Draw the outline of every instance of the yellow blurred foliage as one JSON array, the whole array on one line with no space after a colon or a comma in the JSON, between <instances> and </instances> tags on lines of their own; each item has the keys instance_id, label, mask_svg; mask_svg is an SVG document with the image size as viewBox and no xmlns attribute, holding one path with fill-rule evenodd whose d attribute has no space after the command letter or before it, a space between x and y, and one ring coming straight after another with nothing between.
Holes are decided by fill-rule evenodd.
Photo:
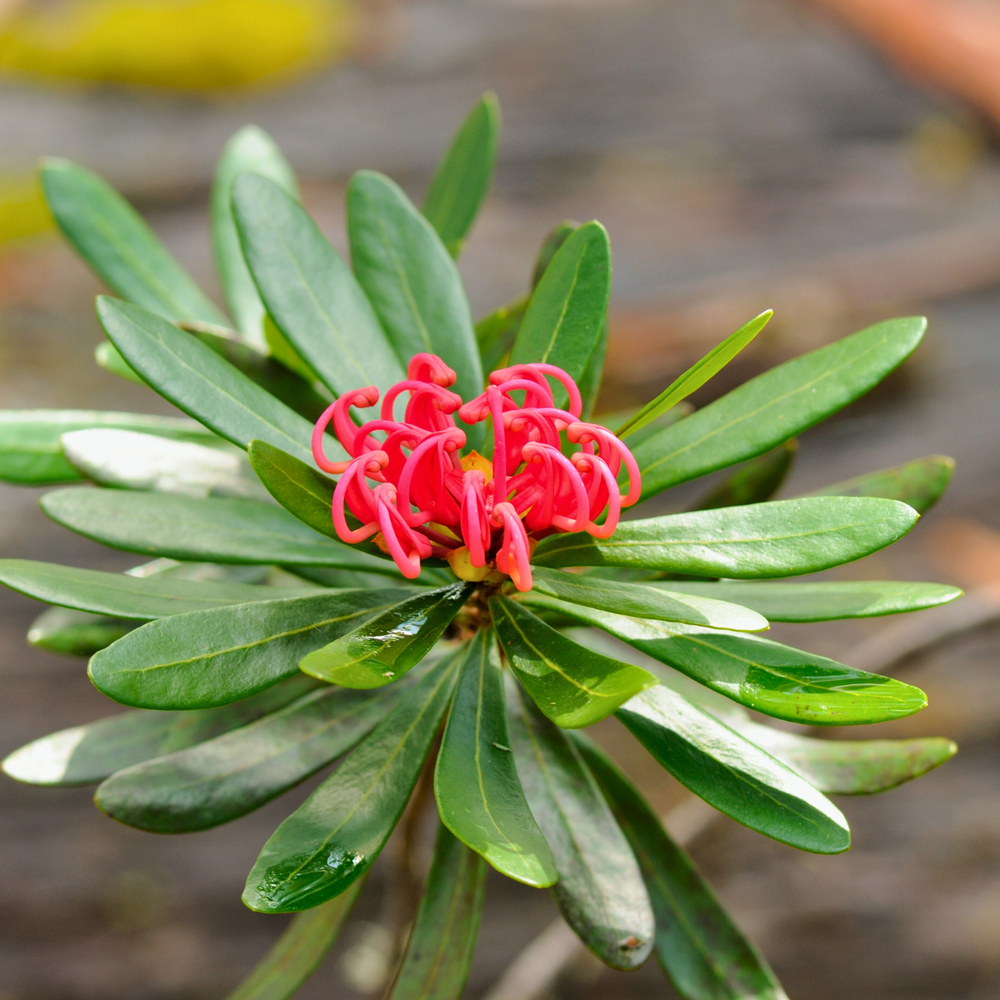
<instances>
[{"instance_id":1,"label":"yellow blurred foliage","mask_svg":"<svg viewBox=\"0 0 1000 1000\"><path fill-rule=\"evenodd\" d=\"M49 77L195 91L209 91L269 84L302 75L342 56L354 40L358 17L353 0L68 0L36 10L28 7L10 17L0 32L0 72L33 77Z\"/></svg>"},{"instance_id":2,"label":"yellow blurred foliage","mask_svg":"<svg viewBox=\"0 0 1000 1000\"><path fill-rule=\"evenodd\" d=\"M0 177L0 244L5 244L46 232L54 228L54 223L39 191L34 176L25 177Z\"/></svg>"}]
</instances>

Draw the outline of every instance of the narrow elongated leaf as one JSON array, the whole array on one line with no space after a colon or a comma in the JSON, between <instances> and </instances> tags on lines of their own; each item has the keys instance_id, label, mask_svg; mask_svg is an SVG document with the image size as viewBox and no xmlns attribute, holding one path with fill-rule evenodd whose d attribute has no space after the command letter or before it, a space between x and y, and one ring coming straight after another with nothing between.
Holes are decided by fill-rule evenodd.
<instances>
[{"instance_id":1,"label":"narrow elongated leaf","mask_svg":"<svg viewBox=\"0 0 1000 1000\"><path fill-rule=\"evenodd\" d=\"M97 305L98 316L108 336L130 365L165 398L239 447L246 448L252 439L265 440L311 462L311 424L250 379L198 339L139 307L101 296ZM337 458L339 445L331 441L327 445L331 458Z\"/></svg>"},{"instance_id":2,"label":"narrow elongated leaf","mask_svg":"<svg viewBox=\"0 0 1000 1000\"><path fill-rule=\"evenodd\" d=\"M669 836L647 802L615 764L590 741L574 733L574 741L607 800L638 861L656 918L656 955L679 995L686 1000L787 1000L783 989L755 946L737 928L707 882L701 876L689 855Z\"/></svg>"},{"instance_id":3,"label":"narrow elongated leaf","mask_svg":"<svg viewBox=\"0 0 1000 1000\"><path fill-rule=\"evenodd\" d=\"M796 439L792 439L775 449L738 466L714 488L704 495L691 506L690 510L702 510L764 502L770 499L779 489L790 468L798 447Z\"/></svg>"},{"instance_id":4,"label":"narrow elongated leaf","mask_svg":"<svg viewBox=\"0 0 1000 1000\"><path fill-rule=\"evenodd\" d=\"M85 536L116 548L156 556L223 563L315 565L396 575L392 563L316 534L281 508L248 500L212 498L202 499L166 494L74 488L47 493L40 501L43 511L57 522Z\"/></svg>"},{"instance_id":5,"label":"narrow elongated leaf","mask_svg":"<svg viewBox=\"0 0 1000 1000\"><path fill-rule=\"evenodd\" d=\"M269 952L242 983L225 1000L289 1000L315 971L335 941L365 881L360 879L339 897L295 917Z\"/></svg>"},{"instance_id":6,"label":"narrow elongated leaf","mask_svg":"<svg viewBox=\"0 0 1000 1000\"><path fill-rule=\"evenodd\" d=\"M512 347L529 301L529 296L523 296L485 316L476 322L475 330L483 371L487 373L501 366L503 360Z\"/></svg>"},{"instance_id":7,"label":"narrow elongated leaf","mask_svg":"<svg viewBox=\"0 0 1000 1000\"><path fill-rule=\"evenodd\" d=\"M730 465L756 457L809 428L865 393L907 358L922 338L927 322L920 316L886 321L769 370L692 415L646 440L634 450L643 482L643 499L663 490Z\"/></svg>"},{"instance_id":8,"label":"narrow elongated leaf","mask_svg":"<svg viewBox=\"0 0 1000 1000\"><path fill-rule=\"evenodd\" d=\"M664 588L538 568L533 571L533 592L617 614L719 628L747 631L758 631L769 627L766 618L738 604L693 601L682 593L672 593Z\"/></svg>"},{"instance_id":9,"label":"narrow elongated leaf","mask_svg":"<svg viewBox=\"0 0 1000 1000\"><path fill-rule=\"evenodd\" d=\"M644 426L689 396L712 378L749 344L766 325L773 314L773 310L766 310L725 339L679 377L658 396L622 425L616 433L619 438L623 438Z\"/></svg>"},{"instance_id":10,"label":"narrow elongated leaf","mask_svg":"<svg viewBox=\"0 0 1000 1000\"><path fill-rule=\"evenodd\" d=\"M265 348L264 323L265 310L244 259L234 219L231 200L233 183L239 174L249 171L268 178L294 197L299 197L298 184L293 170L272 138L257 126L247 125L235 133L225 146L216 167L211 194L210 216L213 255L223 293L238 330L258 347Z\"/></svg>"},{"instance_id":11,"label":"narrow elongated leaf","mask_svg":"<svg viewBox=\"0 0 1000 1000\"><path fill-rule=\"evenodd\" d=\"M440 355L458 374L453 390L468 401L480 393L484 382L470 311L458 271L439 236L397 185L388 178L374 172L362 171L353 176L347 192L348 233L354 270L403 366L415 353L426 352Z\"/></svg>"},{"instance_id":12,"label":"narrow elongated leaf","mask_svg":"<svg viewBox=\"0 0 1000 1000\"><path fill-rule=\"evenodd\" d=\"M190 613L150 622L93 656L88 674L97 688L123 704L146 708L199 708L225 704L253 694L296 672L300 657L406 596L405 592L390 590L360 590L245 604Z\"/></svg>"},{"instance_id":13,"label":"narrow elongated leaf","mask_svg":"<svg viewBox=\"0 0 1000 1000\"><path fill-rule=\"evenodd\" d=\"M31 784L61 786L98 783L116 772L147 760L176 752L214 738L283 708L320 684L299 674L242 701L216 708L181 712L149 711L129 711L85 725L63 730L29 743L10 754L3 763L3 770L14 779Z\"/></svg>"},{"instance_id":14,"label":"narrow elongated leaf","mask_svg":"<svg viewBox=\"0 0 1000 1000\"><path fill-rule=\"evenodd\" d=\"M710 688L750 708L781 719L813 725L849 725L881 722L910 715L927 706L926 696L919 689L887 677L853 669L835 661L745 633L723 632L672 622L660 622L613 614L543 598L543 606L604 630L654 658L678 670Z\"/></svg>"},{"instance_id":15,"label":"narrow elongated leaf","mask_svg":"<svg viewBox=\"0 0 1000 1000\"><path fill-rule=\"evenodd\" d=\"M39 179L46 202L58 226L74 248L106 285L124 298L171 321L196 320L226 324L227 320L164 246L137 212L109 185L95 174L67 160L50 157L42 162Z\"/></svg>"},{"instance_id":16,"label":"narrow elongated leaf","mask_svg":"<svg viewBox=\"0 0 1000 1000\"><path fill-rule=\"evenodd\" d=\"M449 148L433 177L423 203L423 213L440 237L451 255L457 258L488 191L494 171L501 126L500 106L494 93L486 93L476 104L455 135Z\"/></svg>"},{"instance_id":17,"label":"narrow elongated leaf","mask_svg":"<svg viewBox=\"0 0 1000 1000\"><path fill-rule=\"evenodd\" d=\"M591 725L610 714L639 691L658 682L653 675L642 669L588 650L563 635L516 602L499 595L489 602L496 629L511 667L543 713L562 728L580 728Z\"/></svg>"},{"instance_id":18,"label":"narrow elongated leaf","mask_svg":"<svg viewBox=\"0 0 1000 1000\"><path fill-rule=\"evenodd\" d=\"M89 657L139 626L137 621L92 614L64 608L50 608L35 619L27 633L27 641L33 646L63 655Z\"/></svg>"},{"instance_id":19,"label":"narrow elongated leaf","mask_svg":"<svg viewBox=\"0 0 1000 1000\"><path fill-rule=\"evenodd\" d=\"M639 967L651 952L655 928L654 917L636 860L577 748L560 729L539 713L517 687L511 683L511 732L517 769L532 811L550 846L559 878L552 890L562 915L587 947L612 968L627 970Z\"/></svg>"},{"instance_id":20,"label":"narrow elongated leaf","mask_svg":"<svg viewBox=\"0 0 1000 1000\"><path fill-rule=\"evenodd\" d=\"M931 508L943 494L951 480L955 464L954 459L945 456L931 455L905 464L870 473L805 494L809 496L867 496L899 500L906 503L922 514Z\"/></svg>"},{"instance_id":21,"label":"narrow elongated leaf","mask_svg":"<svg viewBox=\"0 0 1000 1000\"><path fill-rule=\"evenodd\" d=\"M580 223L572 220L567 219L559 222L547 233L539 249L534 262L531 279L531 287L532 291L537 287L556 254L573 233L580 227Z\"/></svg>"},{"instance_id":22,"label":"narrow elongated leaf","mask_svg":"<svg viewBox=\"0 0 1000 1000\"><path fill-rule=\"evenodd\" d=\"M608 323L605 321L600 335L586 367L577 382L581 394L582 406L581 416L585 420L590 420L596 407L602 380L607 351L609 331Z\"/></svg>"},{"instance_id":23,"label":"narrow elongated leaf","mask_svg":"<svg viewBox=\"0 0 1000 1000\"><path fill-rule=\"evenodd\" d=\"M754 609L772 621L791 622L809 622L847 618L872 617L920 610L948 603L963 594L959 588L941 584L892 581L813 582L797 583L747 582L705 582L671 581L667 583L659 582L651 585L698 596L716 597Z\"/></svg>"},{"instance_id":24,"label":"narrow elongated leaf","mask_svg":"<svg viewBox=\"0 0 1000 1000\"><path fill-rule=\"evenodd\" d=\"M94 348L94 358L97 365L112 374L136 384L146 386L147 384L128 364L109 340L103 340Z\"/></svg>"},{"instance_id":25,"label":"narrow elongated leaf","mask_svg":"<svg viewBox=\"0 0 1000 1000\"><path fill-rule=\"evenodd\" d=\"M454 703L450 712L435 770L434 785L440 819L460 840L482 856L501 873L526 884L538 887L554 885L557 875L549 848L530 811L517 774L511 747L502 671L493 630L483 629L474 637L462 662Z\"/></svg>"},{"instance_id":26,"label":"narrow elongated leaf","mask_svg":"<svg viewBox=\"0 0 1000 1000\"><path fill-rule=\"evenodd\" d=\"M896 501L868 498L816 497L695 512L624 522L609 539L598 539L582 533L553 535L539 543L531 560L545 567L600 566L654 569L694 575L746 579L791 576L819 571L861 558L897 540L909 530L919 517L910 507Z\"/></svg>"},{"instance_id":27,"label":"narrow elongated leaf","mask_svg":"<svg viewBox=\"0 0 1000 1000\"><path fill-rule=\"evenodd\" d=\"M615 714L666 770L706 802L744 825L774 839L800 849L821 854L841 853L850 847L850 833L845 819L833 804L794 771L759 748L707 712L662 684L641 693Z\"/></svg>"},{"instance_id":28,"label":"narrow elongated leaf","mask_svg":"<svg viewBox=\"0 0 1000 1000\"><path fill-rule=\"evenodd\" d=\"M355 746L392 709L406 689L402 687L377 695L324 686L255 722L198 745L121 770L102 784L94 797L98 806L118 821L147 831L163 833L190 832L214 827L251 812L298 783Z\"/></svg>"},{"instance_id":29,"label":"narrow elongated leaf","mask_svg":"<svg viewBox=\"0 0 1000 1000\"><path fill-rule=\"evenodd\" d=\"M446 657L425 676L332 775L276 831L267 842L248 877L243 899L248 908L262 912L289 912L308 909L344 892L352 883L365 874L385 844L406 806L449 702L454 685L459 655Z\"/></svg>"},{"instance_id":30,"label":"narrow elongated leaf","mask_svg":"<svg viewBox=\"0 0 1000 1000\"><path fill-rule=\"evenodd\" d=\"M486 866L482 859L460 841L442 824L438 828L434 852L420 904L401 964L387 1000L460 1000L467 979L479 928L485 886Z\"/></svg>"},{"instance_id":31,"label":"narrow elongated leaf","mask_svg":"<svg viewBox=\"0 0 1000 1000\"><path fill-rule=\"evenodd\" d=\"M233 188L233 210L246 260L271 319L293 347L330 390L338 394L369 385L377 385L382 391L405 378L405 372L384 333L373 308L352 273L298 201L274 182L253 173L238 177Z\"/></svg>"},{"instance_id":32,"label":"narrow elongated leaf","mask_svg":"<svg viewBox=\"0 0 1000 1000\"><path fill-rule=\"evenodd\" d=\"M311 652L300 661L299 666L305 673L344 687L362 689L377 688L396 681L423 658L439 639L475 588L472 584L459 582L412 596L343 634L330 643Z\"/></svg>"},{"instance_id":33,"label":"narrow elongated leaf","mask_svg":"<svg viewBox=\"0 0 1000 1000\"><path fill-rule=\"evenodd\" d=\"M45 485L82 480L84 476L64 456L60 439L63 433L90 428L117 428L202 444L220 444L219 438L194 421L187 419L112 412L65 410L0 410L0 480L27 485Z\"/></svg>"}]
</instances>

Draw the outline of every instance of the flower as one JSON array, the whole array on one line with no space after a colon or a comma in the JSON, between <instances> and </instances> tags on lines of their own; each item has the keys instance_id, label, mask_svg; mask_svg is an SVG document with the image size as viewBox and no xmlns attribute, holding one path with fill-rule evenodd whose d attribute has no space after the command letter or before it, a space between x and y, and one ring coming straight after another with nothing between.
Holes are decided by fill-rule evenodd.
<instances>
[{"instance_id":1,"label":"flower","mask_svg":"<svg viewBox=\"0 0 1000 1000\"><path fill-rule=\"evenodd\" d=\"M342 394L318 419L312 435L312 451L320 469L341 475L333 494L332 519L339 539L353 544L374 536L408 579L419 576L422 558L446 558L457 575L466 580L483 580L495 572L509 576L520 591L531 590L530 556L536 541L553 532L584 532L607 539L618 525L621 509L638 501L641 483L637 464L628 448L605 427L581 420L582 404L579 388L565 371L550 364L520 364L492 372L485 393L466 403L447 387L455 383L456 373L435 355L417 354L409 363L407 379L391 387L382 399L379 417L357 427L350 414L350 407L369 408L379 401L379 390L372 386ZM455 413L466 426L490 419L493 427L493 462L474 452L461 455L467 436L454 420ZM330 462L323 450L323 435L331 420L336 436L351 458L346 462ZM555 406L551 377L566 391L568 410ZM409 393L402 422L392 416L398 396ZM628 475L628 490L623 494L616 481L623 465ZM580 448L569 455L563 452L564 441ZM512 394L524 394L520 404Z\"/></svg>"}]
</instances>

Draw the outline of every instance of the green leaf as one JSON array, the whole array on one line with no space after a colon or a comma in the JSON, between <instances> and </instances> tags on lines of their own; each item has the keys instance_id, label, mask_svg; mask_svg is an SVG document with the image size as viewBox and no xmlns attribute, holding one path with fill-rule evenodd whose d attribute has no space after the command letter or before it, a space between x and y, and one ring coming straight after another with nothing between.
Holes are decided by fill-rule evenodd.
<instances>
[{"instance_id":1,"label":"green leaf","mask_svg":"<svg viewBox=\"0 0 1000 1000\"><path fill-rule=\"evenodd\" d=\"M609 539L597 539L583 533L551 535L539 544L532 557L533 562L548 567L599 566L654 569L691 575L745 579L791 576L814 572L861 558L900 539L918 519L915 511L900 502L870 498L817 497L764 503L623 522Z\"/></svg>"},{"instance_id":2,"label":"green leaf","mask_svg":"<svg viewBox=\"0 0 1000 1000\"><path fill-rule=\"evenodd\" d=\"M448 150L433 176L423 204L423 214L434 228L453 258L457 258L488 191L493 176L501 127L500 107L495 94L487 92L476 104L455 135Z\"/></svg>"},{"instance_id":3,"label":"green leaf","mask_svg":"<svg viewBox=\"0 0 1000 1000\"><path fill-rule=\"evenodd\" d=\"M225 704L250 695L296 673L298 660L305 654L407 596L397 590L358 590L238 605L178 615L148 623L92 657L88 673L97 688L120 703L141 708L191 709Z\"/></svg>"},{"instance_id":4,"label":"green leaf","mask_svg":"<svg viewBox=\"0 0 1000 1000\"><path fill-rule=\"evenodd\" d=\"M661 685L642 692L615 714L666 770L685 786L720 811L744 825L774 839L799 849L822 854L842 853L850 847L850 835L845 818L821 793L787 766L760 749L725 724L665 686Z\"/></svg>"},{"instance_id":5,"label":"green leaf","mask_svg":"<svg viewBox=\"0 0 1000 1000\"><path fill-rule=\"evenodd\" d=\"M217 708L178 712L137 710L129 711L88 724L60 731L27 744L10 754L2 763L3 771L16 780L37 785L66 786L100 782L124 768L210 740L280 709L318 685L315 680L298 674L248 699Z\"/></svg>"},{"instance_id":6,"label":"green leaf","mask_svg":"<svg viewBox=\"0 0 1000 1000\"><path fill-rule=\"evenodd\" d=\"M574 220L563 220L555 225L546 235L537 253L532 272L531 283L532 291L537 287L556 254L573 233L582 225Z\"/></svg>"},{"instance_id":7,"label":"green leaf","mask_svg":"<svg viewBox=\"0 0 1000 1000\"><path fill-rule=\"evenodd\" d=\"M686 1000L787 1000L784 990L754 945L739 930L695 866L689 855L672 840L644 798L615 764L590 741L574 733L574 741L607 800L639 863L656 919L656 955L678 994Z\"/></svg>"},{"instance_id":8,"label":"green leaf","mask_svg":"<svg viewBox=\"0 0 1000 1000\"><path fill-rule=\"evenodd\" d=\"M647 585L602 579L597 577L537 568L533 571L533 592L617 614L744 631L758 631L768 628L767 619L744 607L731 603L692 600L690 596Z\"/></svg>"},{"instance_id":9,"label":"green leaf","mask_svg":"<svg viewBox=\"0 0 1000 1000\"><path fill-rule=\"evenodd\" d=\"M124 298L172 321L193 319L225 324L227 320L164 246L137 212L110 186L95 174L67 160L49 157L43 161L39 171L40 185L47 204L58 226L77 252L109 288Z\"/></svg>"},{"instance_id":10,"label":"green leaf","mask_svg":"<svg viewBox=\"0 0 1000 1000\"><path fill-rule=\"evenodd\" d=\"M265 957L225 1000L289 1000L315 971L336 940L363 884L363 880L359 880L339 897L295 917Z\"/></svg>"},{"instance_id":11,"label":"green leaf","mask_svg":"<svg viewBox=\"0 0 1000 1000\"><path fill-rule=\"evenodd\" d=\"M483 371L487 373L501 366L502 361L512 347L529 301L529 296L523 296L485 316L476 323L475 330Z\"/></svg>"},{"instance_id":12,"label":"green leaf","mask_svg":"<svg viewBox=\"0 0 1000 1000\"><path fill-rule=\"evenodd\" d=\"M298 201L272 181L255 174L243 174L233 186L233 208L246 260L271 319L299 354L331 391L338 395L373 384L383 391L405 378L405 372L384 333L373 308L352 273Z\"/></svg>"},{"instance_id":13,"label":"green leaf","mask_svg":"<svg viewBox=\"0 0 1000 1000\"><path fill-rule=\"evenodd\" d=\"M99 807L118 821L150 832L167 833L193 832L221 825L253 811L300 782L358 744L395 705L405 689L401 687L378 695L325 686L250 724L195 746L118 771L101 785L94 798Z\"/></svg>"},{"instance_id":14,"label":"green leaf","mask_svg":"<svg viewBox=\"0 0 1000 1000\"><path fill-rule=\"evenodd\" d=\"M870 473L805 494L809 496L854 496L879 497L903 501L923 515L940 499L950 482L954 471L955 460L946 456L932 455L905 464Z\"/></svg>"},{"instance_id":15,"label":"green leaf","mask_svg":"<svg viewBox=\"0 0 1000 1000\"><path fill-rule=\"evenodd\" d=\"M94 358L98 366L119 377L137 384L149 387L146 382L131 368L110 341L104 340L95 347Z\"/></svg>"},{"instance_id":16,"label":"green leaf","mask_svg":"<svg viewBox=\"0 0 1000 1000\"><path fill-rule=\"evenodd\" d=\"M679 377L658 396L643 407L615 432L618 437L623 438L644 426L692 394L712 378L745 348L767 324L773 315L773 310L766 310L726 338Z\"/></svg>"},{"instance_id":17,"label":"green leaf","mask_svg":"<svg viewBox=\"0 0 1000 1000\"><path fill-rule=\"evenodd\" d=\"M608 324L606 320L596 345L585 369L577 381L583 404L581 414L584 420L591 419L599 397L607 351L609 331Z\"/></svg>"},{"instance_id":18,"label":"green leaf","mask_svg":"<svg viewBox=\"0 0 1000 1000\"><path fill-rule=\"evenodd\" d=\"M216 167L212 188L210 212L213 256L223 293L238 330L254 344L262 349L266 344L264 329L265 310L244 259L234 219L231 199L233 184L237 176L248 171L269 178L294 197L299 196L298 184L293 170L272 138L256 125L246 125L233 135L224 148Z\"/></svg>"},{"instance_id":19,"label":"green leaf","mask_svg":"<svg viewBox=\"0 0 1000 1000\"><path fill-rule=\"evenodd\" d=\"M120 619L61 608L51 608L37 617L28 630L27 641L33 646L63 655L89 657L138 627L134 620Z\"/></svg>"},{"instance_id":20,"label":"green leaf","mask_svg":"<svg viewBox=\"0 0 1000 1000\"><path fill-rule=\"evenodd\" d=\"M926 696L919 689L890 678L853 669L835 661L745 633L723 632L672 622L659 622L614 614L542 598L544 606L606 631L646 654L678 670L711 689L757 711L781 719L813 725L852 725L881 722L910 715L927 706Z\"/></svg>"},{"instance_id":21,"label":"green leaf","mask_svg":"<svg viewBox=\"0 0 1000 1000\"><path fill-rule=\"evenodd\" d=\"M921 610L947 603L962 595L961 589L943 584L890 581L813 582L797 583L745 582L703 582L671 581L653 584L675 591L733 602L755 610L771 621L792 622L811 622L835 619L871 617Z\"/></svg>"},{"instance_id":22,"label":"green leaf","mask_svg":"<svg viewBox=\"0 0 1000 1000\"><path fill-rule=\"evenodd\" d=\"M241 499L200 499L175 495L77 487L50 492L41 498L42 509L51 519L85 536L111 546L148 555L219 563L315 565L396 575L393 564L317 534L279 507Z\"/></svg>"},{"instance_id":23,"label":"green leaf","mask_svg":"<svg viewBox=\"0 0 1000 1000\"><path fill-rule=\"evenodd\" d=\"M644 500L668 488L720 469L758 456L816 424L871 389L908 356L920 342L927 323L923 317L912 317L886 321L769 370L690 416L644 441L634 452L642 476Z\"/></svg>"},{"instance_id":24,"label":"green leaf","mask_svg":"<svg viewBox=\"0 0 1000 1000\"><path fill-rule=\"evenodd\" d=\"M655 928L653 914L635 857L576 747L565 734L532 706L515 685L511 684L511 730L517 767L529 805L551 849L559 879L552 892L564 918L587 947L612 968L630 970L641 966L651 951Z\"/></svg>"},{"instance_id":25,"label":"green leaf","mask_svg":"<svg viewBox=\"0 0 1000 1000\"><path fill-rule=\"evenodd\" d=\"M99 296L97 310L102 326L125 360L161 395L232 443L244 448L254 439L266 440L307 461L311 460L311 424L250 379L196 338L139 307ZM331 441L327 446L333 458L339 447Z\"/></svg>"},{"instance_id":26,"label":"green leaf","mask_svg":"<svg viewBox=\"0 0 1000 1000\"><path fill-rule=\"evenodd\" d=\"M305 673L344 687L363 689L377 688L394 682L419 662L429 652L475 589L474 585L460 581L438 589L419 593L386 610L301 659L299 666Z\"/></svg>"},{"instance_id":27,"label":"green leaf","mask_svg":"<svg viewBox=\"0 0 1000 1000\"><path fill-rule=\"evenodd\" d=\"M187 419L112 412L69 410L2 410L0 414L0 480L27 485L47 485L81 480L83 476L64 456L60 439L63 433L89 428L118 428L203 444L220 444L219 438L194 421Z\"/></svg>"},{"instance_id":28,"label":"green leaf","mask_svg":"<svg viewBox=\"0 0 1000 1000\"><path fill-rule=\"evenodd\" d=\"M435 666L328 779L268 839L248 878L242 900L251 909L261 912L291 912L310 908L342 893L367 871L384 846L407 804L450 700L461 651Z\"/></svg>"},{"instance_id":29,"label":"green leaf","mask_svg":"<svg viewBox=\"0 0 1000 1000\"><path fill-rule=\"evenodd\" d=\"M715 487L701 497L689 509L702 510L764 502L770 499L779 489L789 470L798 449L797 440L793 438L779 447L735 468Z\"/></svg>"},{"instance_id":30,"label":"green leaf","mask_svg":"<svg viewBox=\"0 0 1000 1000\"><path fill-rule=\"evenodd\" d=\"M486 866L481 858L453 836L446 826L439 825L431 864L418 910L401 964L388 996L388 1000L459 1000L466 984L478 932L485 888Z\"/></svg>"},{"instance_id":31,"label":"green leaf","mask_svg":"<svg viewBox=\"0 0 1000 1000\"><path fill-rule=\"evenodd\" d=\"M607 716L638 692L658 682L653 675L642 669L588 650L558 632L520 604L498 594L489 602L495 626L510 665L537 705L548 718L563 728L580 728L588 726Z\"/></svg>"},{"instance_id":32,"label":"green leaf","mask_svg":"<svg viewBox=\"0 0 1000 1000\"><path fill-rule=\"evenodd\" d=\"M441 821L460 839L503 874L531 886L542 887L553 885L557 878L551 852L530 811L520 783L512 753L505 700L503 675L493 631L483 628L472 641L460 667L458 685L435 768L434 787Z\"/></svg>"},{"instance_id":33,"label":"green leaf","mask_svg":"<svg viewBox=\"0 0 1000 1000\"><path fill-rule=\"evenodd\" d=\"M347 225L354 271L404 366L415 353L426 352L440 355L458 375L453 390L467 401L482 393L484 380L469 307L458 270L435 231L394 182L380 174L364 170L353 176L347 191Z\"/></svg>"}]
</instances>

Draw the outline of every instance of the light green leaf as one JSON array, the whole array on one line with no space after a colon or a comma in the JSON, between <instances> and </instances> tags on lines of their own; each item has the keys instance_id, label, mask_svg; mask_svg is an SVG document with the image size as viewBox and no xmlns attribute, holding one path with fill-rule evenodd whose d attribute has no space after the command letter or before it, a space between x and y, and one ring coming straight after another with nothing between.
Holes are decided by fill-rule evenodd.
<instances>
[{"instance_id":1,"label":"light green leaf","mask_svg":"<svg viewBox=\"0 0 1000 1000\"><path fill-rule=\"evenodd\" d=\"M133 383L146 386L145 381L130 367L111 342L103 339L94 349L94 357L97 365L110 373Z\"/></svg>"},{"instance_id":2,"label":"light green leaf","mask_svg":"<svg viewBox=\"0 0 1000 1000\"><path fill-rule=\"evenodd\" d=\"M768 500L778 491L790 468L798 449L798 441L794 438L775 449L736 467L716 486L697 500L689 509L702 510L764 502Z\"/></svg>"},{"instance_id":3,"label":"light green leaf","mask_svg":"<svg viewBox=\"0 0 1000 1000\"><path fill-rule=\"evenodd\" d=\"M27 641L33 646L62 655L89 657L136 628L137 621L97 615L63 608L50 608L34 620L27 633Z\"/></svg>"}]
</instances>

